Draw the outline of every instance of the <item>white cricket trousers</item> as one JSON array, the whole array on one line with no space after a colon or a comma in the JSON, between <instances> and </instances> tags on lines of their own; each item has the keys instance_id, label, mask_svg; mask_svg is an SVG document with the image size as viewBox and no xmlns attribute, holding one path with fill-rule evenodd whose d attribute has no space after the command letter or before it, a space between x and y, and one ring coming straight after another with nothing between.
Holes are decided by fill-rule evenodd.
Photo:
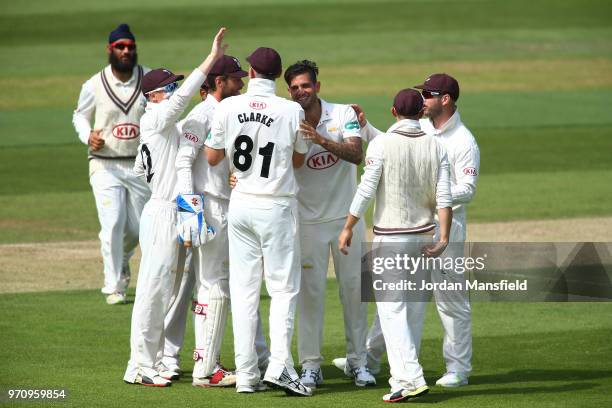
<instances>
[{"instance_id":1,"label":"white cricket trousers","mask_svg":"<svg viewBox=\"0 0 612 408\"><path fill-rule=\"evenodd\" d=\"M295 376L291 351L291 346L297 297L300 287L300 261L297 209L297 199L262 198L234 192L230 201L228 221L229 251L231 261L229 280L233 326L237 385L255 385L261 380L256 349L256 335L262 276L265 281L267 291L271 298L269 319L270 356L266 375L278 378L286 367Z\"/></svg>"},{"instance_id":2,"label":"white cricket trousers","mask_svg":"<svg viewBox=\"0 0 612 408\"><path fill-rule=\"evenodd\" d=\"M433 290L433 294L439 316L444 330L443 355L447 372L452 372L469 375L472 369L471 363L472 349L471 318L471 309L468 291ZM369 367L378 367L385 350L385 345L378 315L376 315L368 334L367 341L368 363ZM451 242L441 257L459 258L465 256L463 245L466 237L465 215L454 214L453 222L451 230ZM464 287L466 279L464 273L458 273L453 270L435 270L431 272L431 282L441 282L445 280L449 282L460 282ZM420 337L417 343L420 347Z\"/></svg>"},{"instance_id":3,"label":"white cricket trousers","mask_svg":"<svg viewBox=\"0 0 612 408\"><path fill-rule=\"evenodd\" d=\"M165 317L164 328L165 339L164 344L164 350L162 362L167 369L180 369L180 352L183 346L188 312L191 310L195 284L195 275L193 265L193 258L191 250L187 250L186 254L184 270L176 300L172 303L170 309Z\"/></svg>"},{"instance_id":4,"label":"white cricket trousers","mask_svg":"<svg viewBox=\"0 0 612 408\"><path fill-rule=\"evenodd\" d=\"M194 286L196 290L195 297L198 303L208 305L210 288L214 285L220 283L227 291L229 276L229 251L227 225L227 216L229 201L205 194L204 199L204 208L206 222L214 227L216 232L214 239L206 244L188 252L185 269L176 301L172 305L165 319L165 341L163 363L167 368L180 368L180 351L183 346L187 312L191 309ZM205 347L206 316L194 313L195 349L201 349ZM256 346L260 366L266 366L269 354L261 325L257 329ZM194 364L193 377L205 377L212 373L203 373L203 361L199 360Z\"/></svg>"},{"instance_id":5,"label":"white cricket trousers","mask_svg":"<svg viewBox=\"0 0 612 408\"><path fill-rule=\"evenodd\" d=\"M228 285L229 273L229 252L227 230L227 216L229 201L204 194L204 208L206 222L215 229L216 234L213 240L193 250L195 275L196 279L196 295L197 304L209 305L209 292L214 285L218 285L224 296L230 297ZM207 316L195 313L194 318L195 346L196 350L204 349L206 345L206 324ZM195 362L193 373L193 377L205 377L213 374L205 371L202 359ZM222 336L223 332L218 334Z\"/></svg>"},{"instance_id":6,"label":"white cricket trousers","mask_svg":"<svg viewBox=\"0 0 612 408\"><path fill-rule=\"evenodd\" d=\"M133 382L139 372L148 376L155 376L163 355L164 341L164 320L172 301L176 298L183 272L185 251L179 244L176 227L177 211L175 202L152 199L145 205L141 218L140 233L140 242L142 254L131 323L131 354L124 377L126 382Z\"/></svg>"},{"instance_id":7,"label":"white cricket trousers","mask_svg":"<svg viewBox=\"0 0 612 408\"><path fill-rule=\"evenodd\" d=\"M387 351L391 377L389 381L392 392L404 388L414 389L426 384L423 374L423 370L418 360L419 341L421 340L426 301L381 301L377 300L377 308L380 325ZM400 235L382 236L378 235L374 237L373 249L384 248L381 252L385 256L393 257L396 253L417 258L421 256L421 247L432 242L432 235L422 234L402 234ZM400 282L402 275L398 273L395 282ZM423 277L423 273L416 272L415 276ZM417 288L421 286L421 281L417 281ZM388 250L385 244L392 246ZM395 273L390 270L383 273Z\"/></svg>"},{"instance_id":8,"label":"white cricket trousers","mask_svg":"<svg viewBox=\"0 0 612 408\"><path fill-rule=\"evenodd\" d=\"M338 238L344 225L344 218L323 223L300 225L300 236L302 273L300 291L298 298L298 356L303 369L319 369L323 358L321 351L323 340L323 327L326 284L330 250L333 258L334 269L339 286L339 295L343 307L344 327L346 342L347 360L351 368L355 368L366 365L367 303L361 302L361 247L365 233L363 220L355 226L351 249L348 255L341 254L338 247Z\"/></svg>"},{"instance_id":9,"label":"white cricket trousers","mask_svg":"<svg viewBox=\"0 0 612 408\"><path fill-rule=\"evenodd\" d=\"M92 159L101 161L102 165L90 175L90 184L94 194L100 226L99 236L104 270L104 285L100 292L104 294L111 294L117 292L125 292L130 281L129 260L138 242L139 225L141 212L150 195L150 191L146 183L133 173L133 160L106 160Z\"/></svg>"}]
</instances>

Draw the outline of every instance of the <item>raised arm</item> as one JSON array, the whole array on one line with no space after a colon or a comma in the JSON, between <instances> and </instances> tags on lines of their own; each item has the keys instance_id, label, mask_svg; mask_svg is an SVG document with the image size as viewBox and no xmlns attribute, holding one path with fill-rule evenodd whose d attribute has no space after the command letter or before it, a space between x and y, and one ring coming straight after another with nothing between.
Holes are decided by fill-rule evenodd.
<instances>
[{"instance_id":1,"label":"raised arm","mask_svg":"<svg viewBox=\"0 0 612 408\"><path fill-rule=\"evenodd\" d=\"M202 63L187 77L182 85L178 89L169 99L169 108L165 110L160 123L161 127L165 127L170 125L174 125L189 104L194 95L198 92L207 75L215 61L223 55L227 47L227 44L223 44L223 40L226 30L225 28L221 28L214 38L210 53Z\"/></svg>"}]
</instances>

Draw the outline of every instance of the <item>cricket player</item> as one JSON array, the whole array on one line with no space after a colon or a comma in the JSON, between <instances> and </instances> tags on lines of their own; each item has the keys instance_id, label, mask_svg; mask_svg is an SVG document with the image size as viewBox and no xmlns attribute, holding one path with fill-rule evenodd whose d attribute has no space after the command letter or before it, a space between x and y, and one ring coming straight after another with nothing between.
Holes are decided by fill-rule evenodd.
<instances>
[{"instance_id":1,"label":"cricket player","mask_svg":"<svg viewBox=\"0 0 612 408\"><path fill-rule=\"evenodd\" d=\"M228 97L239 95L244 84L242 78L248 75L241 67L237 58L225 55L214 64L206 80L209 96L192 110L182 124L182 133L176 163L179 190L181 194L204 194L204 218L216 231L216 238L208 244L193 249L197 300L194 305L195 341L193 379L193 386L235 386L235 374L223 368L219 361L219 357L229 305L229 253L227 235L227 213L231 191L228 183L229 165L226 158L220 165L213 167L209 166L204 155L204 141L210 132L213 115L219 102Z\"/></svg>"},{"instance_id":2,"label":"cricket player","mask_svg":"<svg viewBox=\"0 0 612 408\"><path fill-rule=\"evenodd\" d=\"M259 47L246 59L250 62L248 90L245 94L224 99L217 106L209 139L205 142L208 161L213 166L218 164L227 156L230 170L238 179L230 198L228 217L229 250L231 262L229 282L233 322L237 383L237 392L251 393L262 389L266 385L261 383L255 344L257 317L263 275L270 298L270 357L263 383L281 387L290 395L312 396L312 390L302 384L293 366L291 344L297 296L300 288L300 264L297 204L296 196L298 188L293 169L302 166L308 147L299 133L300 122L304 119L304 112L298 104L275 95L275 80L282 72L281 56L271 48Z\"/></svg>"},{"instance_id":3,"label":"cricket player","mask_svg":"<svg viewBox=\"0 0 612 408\"><path fill-rule=\"evenodd\" d=\"M145 109L146 102L140 91L143 75L150 70L137 64L137 55L135 38L127 24L121 24L109 34L107 50L109 64L83 84L72 121L80 140L88 146L89 176L96 204L100 226L100 239L104 273L104 285L101 291L106 297L107 304L126 304L126 292L130 279L129 260L137 244L140 216L145 202L149 199L150 191L146 184L134 174L133 169L139 143L140 130L139 123Z\"/></svg>"},{"instance_id":4,"label":"cricket player","mask_svg":"<svg viewBox=\"0 0 612 408\"><path fill-rule=\"evenodd\" d=\"M298 299L299 320L298 325L298 355L302 367L301 380L306 386L315 387L323 383L321 346L323 338L323 325L325 290L330 250L332 254L336 276L338 280L340 298L343 305L348 364L345 373L353 378L357 386L375 385L376 381L366 366L367 304L361 302L360 274L361 270L361 255L357 250L344 257L339 251L337 238L342 230L345 218L357 186L357 166L363 158L360 128L356 114L351 106L331 103L319 98L320 84L317 78L319 70L313 61L304 60L291 65L285 72L284 76L291 98L302 106L305 112L305 118L300 127L309 145L309 150L306 156L306 165L296 170L296 177L299 187L298 200L299 204L302 271L301 287ZM355 244L359 246L364 239L365 229L364 224L361 220L355 227Z\"/></svg>"},{"instance_id":5,"label":"cricket player","mask_svg":"<svg viewBox=\"0 0 612 408\"><path fill-rule=\"evenodd\" d=\"M480 160L480 152L474 136L462 122L456 105L459 95L459 84L451 75L440 73L430 76L423 84L416 86L422 93L425 100L424 115L428 118L420 120L423 131L437 137L446 149L451 168L451 191L453 203L453 216L450 239L452 243L442 256L446 257L464 257L463 247L466 237L466 206L475 196ZM467 291L444 291L434 290L433 294L444 331L443 354L446 365L446 373L436 381L436 385L447 387L455 387L466 385L471 371L472 340L471 331L471 310ZM379 370L380 364L385 348L378 317L376 317L368 334L367 344L368 352L368 366L373 370ZM432 272L432 281L439 282L446 280L453 282L465 282L465 274L450 270L437 270ZM366 136L370 141L380 132L368 123L364 123ZM343 370L345 362L341 359L334 359L334 365Z\"/></svg>"},{"instance_id":6,"label":"cricket player","mask_svg":"<svg viewBox=\"0 0 612 408\"><path fill-rule=\"evenodd\" d=\"M124 377L124 382L156 387L171 386L171 381L160 376L159 371L164 345L164 320L172 299L176 297L184 265L184 251L180 251L177 227L176 187L177 181L175 162L181 136L176 122L202 84L215 61L222 56L226 47L222 43L225 31L222 27L215 37L210 54L187 78L179 89L178 82L183 79L183 75L176 75L166 69L155 69L144 76L142 90L148 101L145 113L140 122L142 133L140 149L141 160L136 162L136 172L144 175L152 191L151 199L146 204L142 214L140 230L140 240L142 255L132 316L131 337L131 355Z\"/></svg>"},{"instance_id":7,"label":"cricket player","mask_svg":"<svg viewBox=\"0 0 612 408\"><path fill-rule=\"evenodd\" d=\"M385 243L412 257L418 257L423 253L428 256L437 256L442 253L448 244L452 215L448 160L442 144L433 136L425 134L421 129L418 119L422 116L423 100L419 92L411 89L405 89L396 94L391 111L397 122L385 133L378 136L369 144L366 156L366 166L343 230L339 238L339 247L345 254L352 243L353 228L363 216L372 198L376 195L376 204L374 214L374 245L386 250ZM391 369L391 392L383 396L384 402L400 402L425 394L428 390L418 358L418 346L415 339L420 340L426 302L420 301L389 301L377 297L377 309ZM438 241L433 244L434 216L437 209L440 226ZM352 251L361 252L360 247L353 247Z\"/></svg>"}]
</instances>

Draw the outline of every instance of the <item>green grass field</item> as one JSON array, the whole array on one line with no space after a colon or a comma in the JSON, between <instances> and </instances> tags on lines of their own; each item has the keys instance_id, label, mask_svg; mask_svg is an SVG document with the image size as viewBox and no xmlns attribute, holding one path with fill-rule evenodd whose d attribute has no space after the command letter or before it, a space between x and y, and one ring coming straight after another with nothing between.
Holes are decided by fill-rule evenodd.
<instances>
[{"instance_id":1,"label":"green grass field","mask_svg":"<svg viewBox=\"0 0 612 408\"><path fill-rule=\"evenodd\" d=\"M152 68L163 66L188 74L208 52L211 37L220 25L228 26L229 53L242 59L258 45L279 49L285 65L304 58L315 60L321 68L322 97L332 101L361 103L373 124L384 130L393 120L388 111L395 92L421 82L432 72L449 72L462 84L459 105L462 118L477 138L481 151L481 174L476 198L470 206L470 221L477 222L612 216L612 3L607 0L442 0L350 1L300 0L176 0L169 4L158 0L56 1L2 1L0 24L0 243L95 240L99 228L87 174L86 149L78 140L70 121L82 83L106 64L105 48L108 32L121 22L128 22L137 38L140 62ZM0 387L69 388L68 406L237 406L377 406L386 390L386 375L380 375L378 387L358 391L330 365L331 358L344 354L344 339L336 285L330 280L327 297L324 386L312 399L289 399L277 391L250 396L237 395L233 390L204 390L192 388L188 377L168 389L154 390L124 385L121 380L129 354L129 323L131 306L108 308L97 290L0 295ZM474 370L470 386L455 390L435 389L419 403L453 407L612 407L612 309L610 303L474 303ZM430 385L443 371L440 326L434 310L429 307L421 357ZM193 329L190 325L183 357L189 371ZM223 359L232 366L232 337L226 336ZM284 83L278 82L278 94L284 95Z\"/></svg>"},{"instance_id":2,"label":"green grass field","mask_svg":"<svg viewBox=\"0 0 612 408\"><path fill-rule=\"evenodd\" d=\"M331 364L331 358L344 354L344 335L336 283L329 280L326 303L324 366L325 385L317 390L314 398L288 398L280 390L245 396L236 394L234 389L197 389L191 386L190 371L194 365L190 359L193 342L190 318L186 344L181 356L188 375L168 389L153 389L123 384L122 377L129 354L129 324L131 305L108 308L97 291L50 292L37 294L0 295L0 306L4 316L0 324L0 357L3 363L0 371L3 387L54 388L60 387L69 389L68 406L80 407L145 406L169 407L184 406L314 407L381 406L381 397L388 390L386 373L379 375L377 388L358 389ZM433 387L429 395L419 400L419 404L449 407L606 407L612 402L612 368L610 364L612 324L610 303L477 303L473 303L474 370L469 387L452 390ZM444 370L441 349L442 328L431 304L427 314L421 356L427 380L431 386ZM225 339L221 358L230 365L233 360L231 333ZM269 301L266 297L262 304L263 316L267 315ZM385 364L383 373L389 372Z\"/></svg>"},{"instance_id":3,"label":"green grass field","mask_svg":"<svg viewBox=\"0 0 612 408\"><path fill-rule=\"evenodd\" d=\"M33 0L25 2L3 2L0 20L0 83L4 92L0 93L0 229L0 243L83 239L96 235L97 221L88 183L85 147L78 142L70 121L82 82L105 65L105 43L108 32L120 21L129 21L138 39L140 61L151 67L165 66L187 74L207 52L210 38L220 24L229 27L230 53L243 59L255 46L266 45L279 49L286 65L301 58L311 58L321 65L322 97L341 102L358 102L365 107L372 123L385 129L392 121L388 110L396 90L418 84L432 72L448 71L459 79L462 89L459 107L463 119L476 136L482 152L481 175L477 196L470 208L472 222L612 215L612 186L604 181L612 177L612 74L612 4L607 1L480 1L334 1L238 0L201 2L181 0L169 6L160 1L52 2ZM35 214L23 211L24 206L36 208ZM284 94L284 83L279 82L279 94Z\"/></svg>"}]
</instances>

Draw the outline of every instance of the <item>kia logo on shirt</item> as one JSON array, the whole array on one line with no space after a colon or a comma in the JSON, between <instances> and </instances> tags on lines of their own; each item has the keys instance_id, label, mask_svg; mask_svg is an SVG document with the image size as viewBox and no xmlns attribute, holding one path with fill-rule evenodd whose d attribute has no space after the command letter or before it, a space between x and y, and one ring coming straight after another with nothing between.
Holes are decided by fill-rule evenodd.
<instances>
[{"instance_id":1,"label":"kia logo on shirt","mask_svg":"<svg viewBox=\"0 0 612 408\"><path fill-rule=\"evenodd\" d=\"M187 132L183 134L185 138L186 139L190 141L196 143L199 141L199 138L195 135L191 133Z\"/></svg>"},{"instance_id":2,"label":"kia logo on shirt","mask_svg":"<svg viewBox=\"0 0 612 408\"><path fill-rule=\"evenodd\" d=\"M139 136L139 126L135 124L129 123L122 123L114 126L112 130L113 136L119 139L124 140L128 140L136 138Z\"/></svg>"},{"instance_id":3,"label":"kia logo on shirt","mask_svg":"<svg viewBox=\"0 0 612 408\"><path fill-rule=\"evenodd\" d=\"M314 170L322 170L330 167L336 164L339 160L335 155L328 151L324 151L316 154L310 157L307 161L307 166Z\"/></svg>"},{"instance_id":4,"label":"kia logo on shirt","mask_svg":"<svg viewBox=\"0 0 612 408\"><path fill-rule=\"evenodd\" d=\"M251 101L249 104L249 105L252 109L259 110L265 109L267 106L264 102L256 101Z\"/></svg>"},{"instance_id":5,"label":"kia logo on shirt","mask_svg":"<svg viewBox=\"0 0 612 408\"><path fill-rule=\"evenodd\" d=\"M477 171L475 168L471 167L468 167L463 169L463 173L466 175L472 176L476 176L477 175Z\"/></svg>"}]
</instances>

